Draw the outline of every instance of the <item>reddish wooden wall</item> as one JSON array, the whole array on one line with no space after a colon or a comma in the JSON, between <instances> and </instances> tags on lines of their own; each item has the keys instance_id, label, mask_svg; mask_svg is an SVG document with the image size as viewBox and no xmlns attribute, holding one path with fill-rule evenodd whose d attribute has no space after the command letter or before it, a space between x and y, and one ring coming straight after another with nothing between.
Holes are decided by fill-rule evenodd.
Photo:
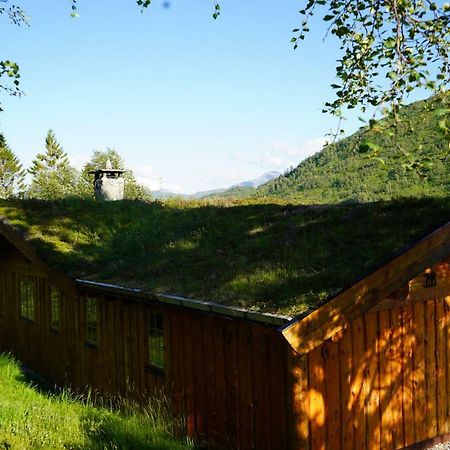
<instances>
[{"instance_id":1,"label":"reddish wooden wall","mask_svg":"<svg viewBox=\"0 0 450 450\"><path fill-rule=\"evenodd\" d=\"M177 310L170 313L171 357L171 365L172 371L168 373L168 379L173 381L172 388L174 403L178 410L184 411L187 419L187 430L189 435L205 436L214 441L223 442L222 436L227 436L226 442L231 448L242 449L286 449L290 447L288 428L290 399L288 373L286 369L288 347L282 336L273 329L256 325L240 320L232 320L215 316L208 316L185 310Z\"/></svg>"},{"instance_id":2,"label":"reddish wooden wall","mask_svg":"<svg viewBox=\"0 0 450 450\"><path fill-rule=\"evenodd\" d=\"M292 352L293 391L297 413L297 433L300 443L298 447L312 450L397 449L450 432L450 309L449 264L440 264L432 268L437 274L437 286L425 289L423 275L410 282L406 299L397 300L401 307L393 307L395 301L389 300L380 304L378 311L371 312L351 322L343 334L327 341L303 357Z\"/></svg>"},{"instance_id":3,"label":"reddish wooden wall","mask_svg":"<svg viewBox=\"0 0 450 450\"><path fill-rule=\"evenodd\" d=\"M10 263L7 272L5 265L0 265L0 349L13 352L22 362L49 379L59 384L81 389L89 386L100 393L132 395L138 397L162 390L172 402L176 416L184 417L187 434L219 443L235 449L284 449L290 447L288 428L290 392L289 374L286 369L289 347L282 335L272 328L241 320L236 320L181 308L156 306L163 312L166 350L166 367L164 372L148 368L148 314L155 305L94 294L99 300L98 344L96 348L86 345L84 299L85 291L64 297L62 302L60 332L56 333L50 329L50 312L49 285L44 276L23 264L15 265L12 273ZM24 275L33 277L38 295L34 322L19 317L19 294L20 278Z\"/></svg>"}]
</instances>

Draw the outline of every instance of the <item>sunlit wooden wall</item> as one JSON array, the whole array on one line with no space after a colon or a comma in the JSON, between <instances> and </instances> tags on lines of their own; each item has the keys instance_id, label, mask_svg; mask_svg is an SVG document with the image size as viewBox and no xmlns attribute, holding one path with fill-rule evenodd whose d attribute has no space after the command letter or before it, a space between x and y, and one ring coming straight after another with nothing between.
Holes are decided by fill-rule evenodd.
<instances>
[{"instance_id":1,"label":"sunlit wooden wall","mask_svg":"<svg viewBox=\"0 0 450 450\"><path fill-rule=\"evenodd\" d=\"M296 429L299 448L315 450L324 449L336 450L367 449L397 449L450 432L450 297L448 264L435 265L428 272L437 274L436 285L425 287L426 273L410 282L404 298L396 301L386 300L378 309L352 321L344 331L303 356L292 353L293 394L296 413Z\"/></svg>"}]
</instances>

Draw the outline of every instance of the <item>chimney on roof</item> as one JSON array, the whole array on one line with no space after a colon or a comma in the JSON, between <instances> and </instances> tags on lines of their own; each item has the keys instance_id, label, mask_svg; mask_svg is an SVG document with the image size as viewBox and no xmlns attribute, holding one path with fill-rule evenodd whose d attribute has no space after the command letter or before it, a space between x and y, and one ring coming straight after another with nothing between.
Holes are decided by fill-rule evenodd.
<instances>
[{"instance_id":1,"label":"chimney on roof","mask_svg":"<svg viewBox=\"0 0 450 450\"><path fill-rule=\"evenodd\" d=\"M94 192L96 200L113 201L122 200L124 196L124 181L123 174L126 170L117 169L113 169L111 162L108 158L105 169L98 169L88 172L94 175Z\"/></svg>"}]
</instances>

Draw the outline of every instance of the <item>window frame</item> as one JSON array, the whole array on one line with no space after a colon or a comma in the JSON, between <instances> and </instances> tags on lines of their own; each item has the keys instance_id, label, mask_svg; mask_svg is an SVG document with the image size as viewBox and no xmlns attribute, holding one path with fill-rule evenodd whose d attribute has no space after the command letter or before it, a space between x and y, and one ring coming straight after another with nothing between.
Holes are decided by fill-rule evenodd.
<instances>
[{"instance_id":1,"label":"window frame","mask_svg":"<svg viewBox=\"0 0 450 450\"><path fill-rule=\"evenodd\" d=\"M56 333L59 333L61 325L61 320L62 298L62 292L55 286L51 285L49 293L49 302L50 312L49 316L50 324L50 330ZM57 321L54 316L55 310L55 306L57 307L56 312L57 310Z\"/></svg>"},{"instance_id":2,"label":"window frame","mask_svg":"<svg viewBox=\"0 0 450 450\"><path fill-rule=\"evenodd\" d=\"M20 318L25 321L34 323L36 315L36 292L35 283L33 278L28 276L21 276L19 283L19 310ZM24 299L24 294L29 296ZM23 289L26 287L28 289Z\"/></svg>"},{"instance_id":3,"label":"window frame","mask_svg":"<svg viewBox=\"0 0 450 450\"><path fill-rule=\"evenodd\" d=\"M166 347L164 329L164 313L160 310L150 310L147 317L147 367L153 371L155 371L159 374L164 373L166 366Z\"/></svg>"},{"instance_id":4,"label":"window frame","mask_svg":"<svg viewBox=\"0 0 450 450\"><path fill-rule=\"evenodd\" d=\"M98 348L99 335L98 331L99 325L99 297L87 295L85 298L85 342L86 346L94 348ZM91 319L94 317L94 320ZM92 316L89 315L92 314Z\"/></svg>"}]
</instances>

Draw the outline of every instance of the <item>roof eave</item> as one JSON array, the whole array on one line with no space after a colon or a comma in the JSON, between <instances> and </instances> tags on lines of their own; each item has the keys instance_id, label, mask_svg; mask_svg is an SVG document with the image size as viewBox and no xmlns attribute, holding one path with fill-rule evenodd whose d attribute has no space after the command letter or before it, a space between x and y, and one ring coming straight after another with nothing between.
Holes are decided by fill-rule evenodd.
<instances>
[{"instance_id":1,"label":"roof eave","mask_svg":"<svg viewBox=\"0 0 450 450\"><path fill-rule=\"evenodd\" d=\"M375 305L397 289L403 286L430 266L440 261L450 254L450 221L443 226L408 248L384 265L340 293L323 305L309 314L295 317L279 329L295 351L300 354L307 353L346 327L349 322L371 310Z\"/></svg>"},{"instance_id":2,"label":"roof eave","mask_svg":"<svg viewBox=\"0 0 450 450\"><path fill-rule=\"evenodd\" d=\"M285 316L248 310L241 308L223 305L219 303L203 301L170 294L158 293L143 289L135 288L130 288L114 284L98 282L90 280L80 279L75 279L76 282L79 287L84 288L101 293L124 297L130 297L147 301L153 301L157 303L188 308L194 310L206 312L230 318L238 318L273 326L279 327L289 322L292 318Z\"/></svg>"},{"instance_id":3,"label":"roof eave","mask_svg":"<svg viewBox=\"0 0 450 450\"><path fill-rule=\"evenodd\" d=\"M0 215L0 234L9 242L32 263L49 278L51 282L57 286L67 295L74 295L75 291L75 282L72 278L65 274L54 270L42 259L36 254L33 247L27 240L25 233L15 227L9 223L6 217Z\"/></svg>"}]
</instances>

